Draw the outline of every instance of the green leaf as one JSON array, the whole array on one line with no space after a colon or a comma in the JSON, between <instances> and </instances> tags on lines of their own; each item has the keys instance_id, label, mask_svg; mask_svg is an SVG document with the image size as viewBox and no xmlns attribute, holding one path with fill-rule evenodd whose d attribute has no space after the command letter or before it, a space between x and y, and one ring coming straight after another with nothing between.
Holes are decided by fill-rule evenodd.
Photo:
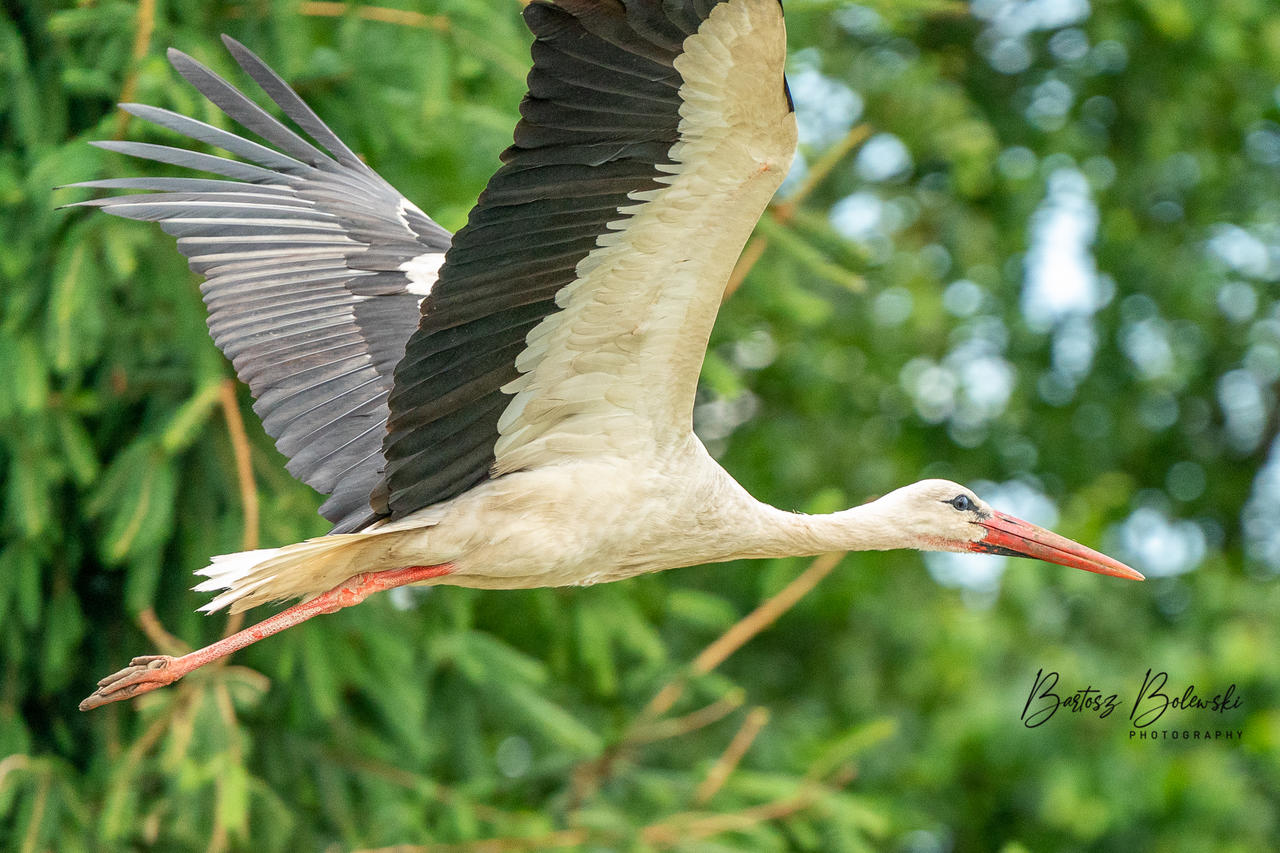
<instances>
[{"instance_id":1,"label":"green leaf","mask_svg":"<svg viewBox=\"0 0 1280 853\"><path fill-rule=\"evenodd\" d=\"M0 334L0 363L5 364L8 377L9 396L18 412L29 414L44 409L48 398L48 377L40 347L31 336L23 336L16 339Z\"/></svg>"},{"instance_id":2,"label":"green leaf","mask_svg":"<svg viewBox=\"0 0 1280 853\"><path fill-rule=\"evenodd\" d=\"M86 235L87 229L79 228L72 231L75 235L59 258L54 271L54 282L46 314L45 345L55 372L65 374L92 360L97 355L97 343L102 327L98 302L101 280L91 269L92 254Z\"/></svg>"},{"instance_id":3,"label":"green leaf","mask_svg":"<svg viewBox=\"0 0 1280 853\"><path fill-rule=\"evenodd\" d=\"M118 2L104 2L55 12L48 17L47 26L50 33L62 37L83 36L93 34L100 37L108 35L111 31L126 32L133 21L135 12L131 4Z\"/></svg>"},{"instance_id":4,"label":"green leaf","mask_svg":"<svg viewBox=\"0 0 1280 853\"><path fill-rule=\"evenodd\" d=\"M21 624L28 629L34 627L39 621L41 601L40 564L30 547L19 543L14 543L0 551L0 616L8 615L11 601Z\"/></svg>"},{"instance_id":5,"label":"green leaf","mask_svg":"<svg viewBox=\"0 0 1280 853\"><path fill-rule=\"evenodd\" d=\"M545 684L548 679L548 673L545 666L532 656L522 653L486 632L478 631L467 631L457 657L459 667L467 671L474 682Z\"/></svg>"},{"instance_id":6,"label":"green leaf","mask_svg":"<svg viewBox=\"0 0 1280 853\"><path fill-rule=\"evenodd\" d=\"M797 261L813 273L840 285L855 293L865 292L867 288L866 280L859 274L833 263L822 251L804 240L798 233L779 224L771 216L763 216L758 229L790 257Z\"/></svg>"},{"instance_id":7,"label":"green leaf","mask_svg":"<svg viewBox=\"0 0 1280 853\"><path fill-rule=\"evenodd\" d=\"M52 507L45 467L42 459L29 451L16 453L10 460L6 501L6 515L27 539L37 539L47 527L52 511Z\"/></svg>"},{"instance_id":8,"label":"green leaf","mask_svg":"<svg viewBox=\"0 0 1280 853\"><path fill-rule=\"evenodd\" d=\"M155 604L162 568L165 566L160 548L149 548L134 553L130 557L124 584L124 600L127 613L137 613Z\"/></svg>"},{"instance_id":9,"label":"green leaf","mask_svg":"<svg viewBox=\"0 0 1280 853\"><path fill-rule=\"evenodd\" d=\"M743 380L738 371L713 349L707 352L700 374L700 383L723 397L734 399L741 393L744 387Z\"/></svg>"},{"instance_id":10,"label":"green leaf","mask_svg":"<svg viewBox=\"0 0 1280 853\"><path fill-rule=\"evenodd\" d=\"M10 568L13 572L9 581L16 590L16 604L21 623L28 630L33 629L40 622L43 606L43 591L41 566L35 555L28 550L13 546L10 550L14 553L14 558Z\"/></svg>"},{"instance_id":11,"label":"green leaf","mask_svg":"<svg viewBox=\"0 0 1280 853\"><path fill-rule=\"evenodd\" d=\"M719 633L731 626L740 616L736 608L722 597L718 595L694 589L674 589L667 598L667 613L673 619L693 626L703 631Z\"/></svg>"},{"instance_id":12,"label":"green leaf","mask_svg":"<svg viewBox=\"0 0 1280 853\"><path fill-rule=\"evenodd\" d=\"M43 128L40 113L40 96L34 81L33 67L23 39L9 17L0 18L0 59L6 72L6 99L8 108L4 111L22 145L29 148L39 145L42 141Z\"/></svg>"},{"instance_id":13,"label":"green leaf","mask_svg":"<svg viewBox=\"0 0 1280 853\"><path fill-rule=\"evenodd\" d=\"M42 687L47 691L53 691L63 687L79 674L79 659L77 654L86 630L86 624L76 597L68 590L63 590L54 595L46 610L41 641L41 650L43 665L40 672Z\"/></svg>"},{"instance_id":14,"label":"green leaf","mask_svg":"<svg viewBox=\"0 0 1280 853\"><path fill-rule=\"evenodd\" d=\"M167 536L172 520L176 483L171 464L150 441L143 439L130 446L110 464L90 504L90 511L105 521L105 528L98 542L99 553L108 565L118 565L132 555L144 552L160 543Z\"/></svg>"},{"instance_id":15,"label":"green leaf","mask_svg":"<svg viewBox=\"0 0 1280 853\"><path fill-rule=\"evenodd\" d=\"M583 605L576 608L574 612L579 656L593 677L595 690L602 695L613 695L617 690L617 677L616 662L613 656L609 613L591 605Z\"/></svg>"},{"instance_id":16,"label":"green leaf","mask_svg":"<svg viewBox=\"0 0 1280 853\"><path fill-rule=\"evenodd\" d=\"M249 814L249 778L243 762L227 760L223 762L217 781L216 820L232 837L243 837L247 829ZM223 753L227 758L231 758L231 753Z\"/></svg>"},{"instance_id":17,"label":"green leaf","mask_svg":"<svg viewBox=\"0 0 1280 853\"><path fill-rule=\"evenodd\" d=\"M660 664L668 659L667 648L662 635L645 617L641 610L634 601L624 599L613 611L613 624L615 641L619 648L636 655L649 664Z\"/></svg>"},{"instance_id":18,"label":"green leaf","mask_svg":"<svg viewBox=\"0 0 1280 853\"><path fill-rule=\"evenodd\" d=\"M543 696L538 691L520 683L493 685L488 694L509 707L517 719L523 720L541 732L550 740L581 755L596 755L603 747L603 743L598 735L563 709Z\"/></svg>"},{"instance_id":19,"label":"green leaf","mask_svg":"<svg viewBox=\"0 0 1280 853\"><path fill-rule=\"evenodd\" d=\"M331 719L339 713L339 676L334 670L332 661L324 652L324 644L312 638L310 642L301 642L301 655L302 659L301 672L307 686L308 701L315 715L321 719ZM319 626L311 626L311 632L319 630ZM309 635L304 634L304 640Z\"/></svg>"},{"instance_id":20,"label":"green leaf","mask_svg":"<svg viewBox=\"0 0 1280 853\"><path fill-rule=\"evenodd\" d=\"M822 746L818 757L810 766L810 774L816 778L822 778L840 766L857 758L872 749L880 746L886 741L897 736L899 729L898 719L891 717L881 717L854 728Z\"/></svg>"},{"instance_id":21,"label":"green leaf","mask_svg":"<svg viewBox=\"0 0 1280 853\"><path fill-rule=\"evenodd\" d=\"M202 387L175 412L161 434L160 443L165 452L171 455L183 450L198 438L210 413L218 404L222 380L218 379L207 383Z\"/></svg>"},{"instance_id":22,"label":"green leaf","mask_svg":"<svg viewBox=\"0 0 1280 853\"><path fill-rule=\"evenodd\" d=\"M55 419L64 459L76 484L80 486L86 486L96 478L100 468L89 434L78 417L69 413L63 413Z\"/></svg>"}]
</instances>

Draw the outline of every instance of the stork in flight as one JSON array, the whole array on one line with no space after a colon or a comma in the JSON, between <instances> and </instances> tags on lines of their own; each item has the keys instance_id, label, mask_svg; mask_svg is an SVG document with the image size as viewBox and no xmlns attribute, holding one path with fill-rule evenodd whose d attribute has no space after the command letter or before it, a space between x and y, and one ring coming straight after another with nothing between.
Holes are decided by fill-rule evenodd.
<instances>
[{"instance_id":1,"label":"stork in flight","mask_svg":"<svg viewBox=\"0 0 1280 853\"><path fill-rule=\"evenodd\" d=\"M99 142L107 150L220 176L111 179L78 186L146 191L81 202L127 218L158 221L201 276L212 336L256 398L255 409L296 477L329 497L319 512L334 525L331 534L294 545L215 557L196 590L221 592L201 610L242 610L271 600L304 599L250 628L182 657L145 656L101 682L82 710L145 693L270 634L395 586L428 583L498 589L587 584L706 562L854 550L919 549L1023 555L1108 575L1141 580L1141 574L1102 554L993 509L960 484L928 479L841 513L807 517L758 502L712 459L691 428L699 369L729 275L758 218L786 174L797 143L793 109L784 79L785 33L780 0L534 0L523 12L533 36L533 63L513 142L460 232L452 236L365 165L267 65L237 41L223 37L234 59L311 141L295 132L189 56L171 49L170 60L185 80L266 145L167 110L130 103L121 107L139 118L233 154L236 160L148 142Z\"/></svg>"}]
</instances>

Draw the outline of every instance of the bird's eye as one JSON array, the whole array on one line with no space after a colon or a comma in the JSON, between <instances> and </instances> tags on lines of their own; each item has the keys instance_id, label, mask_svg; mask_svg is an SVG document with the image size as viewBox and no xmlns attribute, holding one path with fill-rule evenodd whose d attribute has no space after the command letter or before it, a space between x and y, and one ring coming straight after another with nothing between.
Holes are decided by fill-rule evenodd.
<instances>
[{"instance_id":1,"label":"bird's eye","mask_svg":"<svg viewBox=\"0 0 1280 853\"><path fill-rule=\"evenodd\" d=\"M957 510L966 512L976 510L976 505L967 495L961 494L947 502Z\"/></svg>"}]
</instances>

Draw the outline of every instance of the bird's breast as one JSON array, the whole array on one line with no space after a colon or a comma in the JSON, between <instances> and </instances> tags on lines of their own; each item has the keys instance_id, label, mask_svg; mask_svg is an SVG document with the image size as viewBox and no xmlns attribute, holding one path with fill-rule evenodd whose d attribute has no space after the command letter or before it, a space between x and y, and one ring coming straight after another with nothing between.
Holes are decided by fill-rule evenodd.
<instances>
[{"instance_id":1,"label":"bird's breast","mask_svg":"<svg viewBox=\"0 0 1280 853\"><path fill-rule=\"evenodd\" d=\"M502 476L451 502L434 526L424 530L432 552L453 562L457 570L444 582L477 587L512 588L593 584L715 559L724 546L717 539L724 534L708 504L713 502L697 475L651 459L567 464Z\"/></svg>"}]
</instances>

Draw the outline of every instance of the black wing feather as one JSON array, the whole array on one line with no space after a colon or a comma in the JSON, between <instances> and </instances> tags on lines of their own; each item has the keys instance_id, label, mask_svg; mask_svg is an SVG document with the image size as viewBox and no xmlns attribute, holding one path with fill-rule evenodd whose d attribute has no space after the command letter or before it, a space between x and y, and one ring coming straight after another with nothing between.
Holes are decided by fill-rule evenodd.
<instances>
[{"instance_id":1,"label":"black wing feather","mask_svg":"<svg viewBox=\"0 0 1280 853\"><path fill-rule=\"evenodd\" d=\"M575 279L577 266L637 193L661 188L671 146L678 142L681 79L673 64L684 42L708 16L711 6L695 11L686 0L673 14L663 0L534 0L523 13L535 37L529 85L511 147L448 252L436 286L423 303L421 322L396 369L385 445L386 477L373 496L375 509L396 518L457 495L486 479L493 463L498 419L510 398L500 388L518 377L514 364L532 327L557 310L554 295Z\"/></svg>"},{"instance_id":2,"label":"black wing feather","mask_svg":"<svg viewBox=\"0 0 1280 853\"><path fill-rule=\"evenodd\" d=\"M393 372L417 323L418 295L407 291L410 281L400 267L417 256L445 251L451 237L365 165L265 63L233 39L223 39L238 64L320 148L296 133L209 69L177 50L168 52L174 67L199 91L268 146L166 109L136 104L121 105L129 113L188 138L221 148L241 161L145 142L103 142L100 147L136 157L221 175L229 180L194 178L128 178L87 182L81 186L146 192L83 202L127 218L158 221L205 280L202 286L213 337L255 395L255 409L289 461L289 472L330 497L320 511L341 532L358 529L376 519L369 496L382 477L382 450Z\"/></svg>"}]
</instances>

